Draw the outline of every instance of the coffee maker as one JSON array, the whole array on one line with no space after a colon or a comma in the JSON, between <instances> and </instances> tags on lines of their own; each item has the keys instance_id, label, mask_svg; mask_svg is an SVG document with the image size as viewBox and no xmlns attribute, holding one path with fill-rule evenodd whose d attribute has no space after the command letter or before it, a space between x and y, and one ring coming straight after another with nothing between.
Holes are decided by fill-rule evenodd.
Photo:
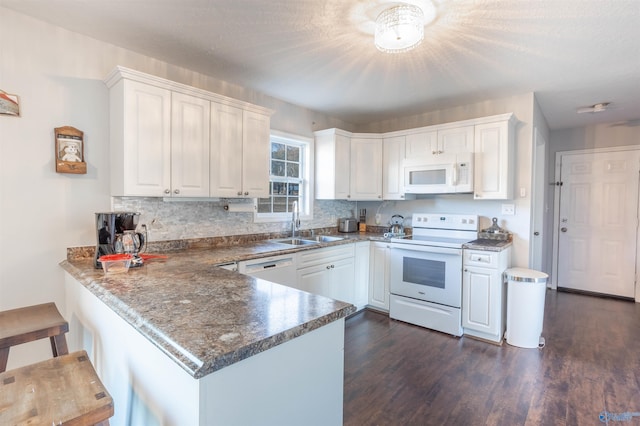
<instances>
[{"instance_id":1,"label":"coffee maker","mask_svg":"<svg viewBox=\"0 0 640 426\"><path fill-rule=\"evenodd\" d=\"M98 259L104 255L120 253L132 254L133 258L130 267L142 266L143 261L139 255L143 250L146 244L146 227L142 225L145 229L144 235L137 231L138 220L140 214L135 212L105 212L103 213L96 213L96 237L97 243L95 253L94 262L95 268L101 268L102 266Z\"/></svg>"}]
</instances>

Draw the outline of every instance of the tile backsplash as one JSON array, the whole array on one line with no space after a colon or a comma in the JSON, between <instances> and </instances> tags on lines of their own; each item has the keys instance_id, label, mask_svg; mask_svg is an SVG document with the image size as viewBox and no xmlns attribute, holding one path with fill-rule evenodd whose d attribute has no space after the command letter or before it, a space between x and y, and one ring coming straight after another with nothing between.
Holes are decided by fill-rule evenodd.
<instances>
[{"instance_id":1,"label":"tile backsplash","mask_svg":"<svg viewBox=\"0 0 640 426\"><path fill-rule=\"evenodd\" d=\"M145 197L112 197L112 211L129 211L141 213L139 224L146 224L150 241L163 241L222 236L286 232L290 227L290 221L282 222L254 222L253 213L225 211L224 206L234 201L221 200L217 201L165 201L161 198ZM302 230L337 226L337 217L353 217L356 208L355 203L346 201L320 200L314 200L313 220L303 220L301 226Z\"/></svg>"}]
</instances>

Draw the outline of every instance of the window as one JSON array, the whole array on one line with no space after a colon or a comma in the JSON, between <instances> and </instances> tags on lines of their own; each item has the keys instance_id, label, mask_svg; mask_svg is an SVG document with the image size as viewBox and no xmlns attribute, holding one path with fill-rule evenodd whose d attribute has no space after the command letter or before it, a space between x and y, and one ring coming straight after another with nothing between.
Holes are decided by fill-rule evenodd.
<instances>
[{"instance_id":1,"label":"window","mask_svg":"<svg viewBox=\"0 0 640 426\"><path fill-rule=\"evenodd\" d=\"M312 139L276 132L272 132L271 136L270 167L270 197L257 199L257 210L256 217L257 221L275 221L290 220L293 209L293 203L297 201L301 216L309 218L311 209L311 194L310 187Z\"/></svg>"}]
</instances>

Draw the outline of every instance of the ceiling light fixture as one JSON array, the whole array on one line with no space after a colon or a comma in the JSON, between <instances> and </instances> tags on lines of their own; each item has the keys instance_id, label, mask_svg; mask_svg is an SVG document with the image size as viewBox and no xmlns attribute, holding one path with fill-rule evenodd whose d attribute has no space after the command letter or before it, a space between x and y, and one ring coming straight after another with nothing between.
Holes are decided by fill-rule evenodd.
<instances>
[{"instance_id":1,"label":"ceiling light fixture","mask_svg":"<svg viewBox=\"0 0 640 426\"><path fill-rule=\"evenodd\" d=\"M590 106L582 107L581 107L577 109L577 113L594 113L603 112L610 108L609 107L611 103L609 102L602 102Z\"/></svg>"},{"instance_id":2,"label":"ceiling light fixture","mask_svg":"<svg viewBox=\"0 0 640 426\"><path fill-rule=\"evenodd\" d=\"M376 20L375 33L375 44L378 50L388 53L398 53L408 51L414 48L420 44L424 37L424 15L422 9L414 5L406 4L400 4L380 12Z\"/></svg>"}]
</instances>

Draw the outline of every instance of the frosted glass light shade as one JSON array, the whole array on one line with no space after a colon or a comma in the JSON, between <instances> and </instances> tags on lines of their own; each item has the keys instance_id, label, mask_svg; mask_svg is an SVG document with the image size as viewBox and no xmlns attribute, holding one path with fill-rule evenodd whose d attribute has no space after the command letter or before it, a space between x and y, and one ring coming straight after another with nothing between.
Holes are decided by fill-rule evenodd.
<instances>
[{"instance_id":1,"label":"frosted glass light shade","mask_svg":"<svg viewBox=\"0 0 640 426\"><path fill-rule=\"evenodd\" d=\"M424 37L424 15L422 9L416 6L407 4L401 4L385 10L379 14L376 20L375 35L375 44L378 50L389 53L396 53L408 51L420 44Z\"/></svg>"}]
</instances>

